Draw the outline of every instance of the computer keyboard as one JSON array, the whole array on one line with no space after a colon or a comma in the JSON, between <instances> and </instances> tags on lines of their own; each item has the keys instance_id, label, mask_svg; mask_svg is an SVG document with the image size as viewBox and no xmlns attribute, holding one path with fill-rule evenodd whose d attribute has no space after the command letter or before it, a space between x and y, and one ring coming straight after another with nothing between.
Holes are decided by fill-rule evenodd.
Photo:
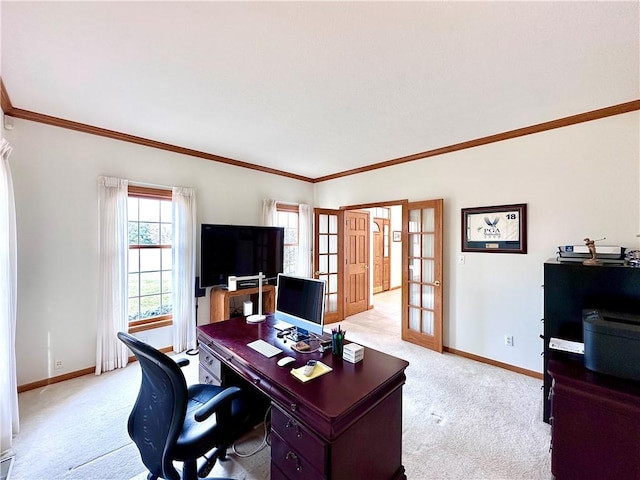
<instances>
[{"instance_id":1,"label":"computer keyboard","mask_svg":"<svg viewBox=\"0 0 640 480\"><path fill-rule=\"evenodd\" d=\"M247 346L255 350L263 355L268 358L272 357L282 352L283 351L279 348L266 342L266 341L260 339L249 343L248 342Z\"/></svg>"}]
</instances>

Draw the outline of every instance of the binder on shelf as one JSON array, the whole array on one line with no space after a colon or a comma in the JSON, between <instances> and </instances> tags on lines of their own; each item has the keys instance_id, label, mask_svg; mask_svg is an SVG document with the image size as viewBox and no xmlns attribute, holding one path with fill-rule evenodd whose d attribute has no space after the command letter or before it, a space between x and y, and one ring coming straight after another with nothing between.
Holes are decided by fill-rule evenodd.
<instances>
[{"instance_id":1,"label":"binder on shelf","mask_svg":"<svg viewBox=\"0 0 640 480\"><path fill-rule=\"evenodd\" d=\"M589 249L586 245L566 245L558 247L558 254L559 260L563 261L565 259L578 259L583 260L591 257ZM600 260L606 260L604 259L624 261L625 247L616 246L596 245L596 258Z\"/></svg>"},{"instance_id":2,"label":"binder on shelf","mask_svg":"<svg viewBox=\"0 0 640 480\"><path fill-rule=\"evenodd\" d=\"M590 258L590 256L572 257L566 257L558 256L557 260L562 263L575 263L582 264L586 260ZM624 265L625 260L621 258L619 259L605 258L601 258L598 254L597 258L602 264L613 265Z\"/></svg>"}]
</instances>

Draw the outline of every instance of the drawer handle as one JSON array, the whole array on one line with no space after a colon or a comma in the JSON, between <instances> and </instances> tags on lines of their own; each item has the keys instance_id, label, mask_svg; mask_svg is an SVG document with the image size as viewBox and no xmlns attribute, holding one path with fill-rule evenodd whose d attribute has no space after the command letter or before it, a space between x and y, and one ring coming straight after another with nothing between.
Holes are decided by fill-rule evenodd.
<instances>
[{"instance_id":1,"label":"drawer handle","mask_svg":"<svg viewBox=\"0 0 640 480\"><path fill-rule=\"evenodd\" d=\"M291 403L290 406L291 411L295 412L298 408L298 405L295 403Z\"/></svg>"},{"instance_id":2,"label":"drawer handle","mask_svg":"<svg viewBox=\"0 0 640 480\"><path fill-rule=\"evenodd\" d=\"M285 460L295 460L296 462L296 471L301 472L302 470L302 465L301 465L297 456L294 452L290 451L286 454Z\"/></svg>"},{"instance_id":3,"label":"drawer handle","mask_svg":"<svg viewBox=\"0 0 640 480\"><path fill-rule=\"evenodd\" d=\"M300 426L294 420L290 419L286 422L288 423L284 426L287 428L295 428L296 430L296 436L300 439L302 435L301 434Z\"/></svg>"},{"instance_id":4,"label":"drawer handle","mask_svg":"<svg viewBox=\"0 0 640 480\"><path fill-rule=\"evenodd\" d=\"M253 381L254 384L256 385L260 384L260 380L261 382L260 378L254 378Z\"/></svg>"},{"instance_id":5,"label":"drawer handle","mask_svg":"<svg viewBox=\"0 0 640 480\"><path fill-rule=\"evenodd\" d=\"M212 366L213 362L213 360L208 354L205 358L205 362L208 366Z\"/></svg>"}]
</instances>

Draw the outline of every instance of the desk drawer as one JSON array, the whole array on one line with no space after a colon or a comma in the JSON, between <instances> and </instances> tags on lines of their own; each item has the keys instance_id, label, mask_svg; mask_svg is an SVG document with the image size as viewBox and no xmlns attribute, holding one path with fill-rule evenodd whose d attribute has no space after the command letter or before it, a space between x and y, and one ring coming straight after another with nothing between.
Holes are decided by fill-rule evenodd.
<instances>
[{"instance_id":1,"label":"desk drawer","mask_svg":"<svg viewBox=\"0 0 640 480\"><path fill-rule=\"evenodd\" d=\"M199 375L198 379L199 383L218 386L222 384L220 379L215 376L212 372L200 365L199 368Z\"/></svg>"},{"instance_id":2,"label":"desk drawer","mask_svg":"<svg viewBox=\"0 0 640 480\"><path fill-rule=\"evenodd\" d=\"M199 352L199 379L200 383L203 383L215 385L222 385L221 367L221 363L205 345L200 345Z\"/></svg>"},{"instance_id":3,"label":"desk drawer","mask_svg":"<svg viewBox=\"0 0 640 480\"><path fill-rule=\"evenodd\" d=\"M323 474L319 472L313 467L317 467L311 463L294 448L286 443L276 432L273 432L271 439L271 454L272 470L279 470L287 479L318 480L325 478Z\"/></svg>"},{"instance_id":4,"label":"desk drawer","mask_svg":"<svg viewBox=\"0 0 640 480\"><path fill-rule=\"evenodd\" d=\"M199 363L212 372L216 376L220 377L221 369L221 363L214 355L210 349L203 345L201 345L199 349Z\"/></svg>"},{"instance_id":5,"label":"desk drawer","mask_svg":"<svg viewBox=\"0 0 640 480\"><path fill-rule=\"evenodd\" d=\"M327 457L327 444L321 440L307 428L300 424L297 420L286 414L281 410L274 406L271 413L272 429L298 454L306 458L309 463L316 469L323 472Z\"/></svg>"}]
</instances>

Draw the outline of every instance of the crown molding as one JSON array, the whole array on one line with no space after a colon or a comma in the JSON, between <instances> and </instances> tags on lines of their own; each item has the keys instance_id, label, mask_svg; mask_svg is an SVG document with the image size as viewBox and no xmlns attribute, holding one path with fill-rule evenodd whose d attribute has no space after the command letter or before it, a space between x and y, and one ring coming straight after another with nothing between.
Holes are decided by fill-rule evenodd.
<instances>
[{"instance_id":1,"label":"crown molding","mask_svg":"<svg viewBox=\"0 0 640 480\"><path fill-rule=\"evenodd\" d=\"M167 151L281 176L311 183L317 183L402 164L414 161L511 139L573 125L640 110L640 99L619 104L525 127L493 135L483 137L373 164L366 166L320 177L312 178L200 151L156 141L119 132L17 108L13 106L1 77L0 78L0 105L6 115L18 118L118 140Z\"/></svg>"},{"instance_id":2,"label":"crown molding","mask_svg":"<svg viewBox=\"0 0 640 480\"><path fill-rule=\"evenodd\" d=\"M555 129L640 110L640 99L628 102L546 122L497 134L483 137L415 154L394 159L338 173L317 178L312 181L320 182L401 164L476 147Z\"/></svg>"}]
</instances>

